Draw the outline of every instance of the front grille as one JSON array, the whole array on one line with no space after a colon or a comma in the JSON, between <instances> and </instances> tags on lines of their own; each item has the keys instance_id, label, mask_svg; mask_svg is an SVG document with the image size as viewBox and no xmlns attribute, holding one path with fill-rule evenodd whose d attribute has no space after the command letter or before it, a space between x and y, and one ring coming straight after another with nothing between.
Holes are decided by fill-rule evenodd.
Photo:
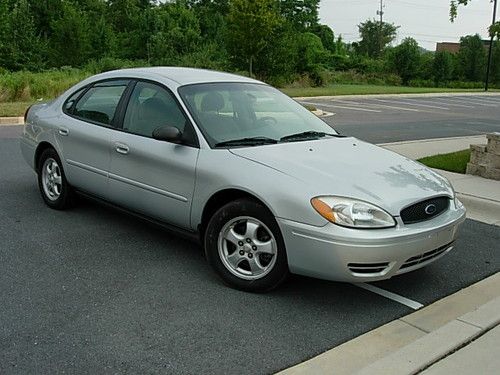
<instances>
[{"instance_id":1,"label":"front grille","mask_svg":"<svg viewBox=\"0 0 500 375\"><path fill-rule=\"evenodd\" d=\"M448 244L440 247L434 250L430 251L424 253L410 258L406 260L400 268L401 269L409 268L414 266L431 260L437 257L447 250L451 247L452 247L453 242Z\"/></svg>"},{"instance_id":2,"label":"front grille","mask_svg":"<svg viewBox=\"0 0 500 375\"><path fill-rule=\"evenodd\" d=\"M389 266L389 262L383 262L381 263L349 263L348 266L349 270L353 273L367 275L374 274L378 274L384 271Z\"/></svg>"},{"instance_id":3,"label":"front grille","mask_svg":"<svg viewBox=\"0 0 500 375\"><path fill-rule=\"evenodd\" d=\"M409 224L416 223L428 220L439 215L448 209L451 200L447 197L438 197L419 202L404 209L400 213L401 218L404 224Z\"/></svg>"}]
</instances>

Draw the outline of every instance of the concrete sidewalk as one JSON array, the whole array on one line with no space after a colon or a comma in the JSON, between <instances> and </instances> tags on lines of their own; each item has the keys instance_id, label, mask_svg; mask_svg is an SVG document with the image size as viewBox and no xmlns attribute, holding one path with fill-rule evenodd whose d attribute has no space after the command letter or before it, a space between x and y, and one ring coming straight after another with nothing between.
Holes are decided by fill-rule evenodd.
<instances>
[{"instance_id":1,"label":"concrete sidewalk","mask_svg":"<svg viewBox=\"0 0 500 375\"><path fill-rule=\"evenodd\" d=\"M486 144L487 140L486 135L478 135L480 136L460 137L444 138L421 140L397 142L393 143L384 143L378 145L412 159L419 159L428 156L443 154L469 149L471 144Z\"/></svg>"},{"instance_id":2,"label":"concrete sidewalk","mask_svg":"<svg viewBox=\"0 0 500 375\"><path fill-rule=\"evenodd\" d=\"M480 374L490 374L489 369L500 369L500 358L498 354L498 344L488 345L498 334L500 319L500 272L492 276L417 311L373 330L300 364L281 371L280 375L332 374L341 375L356 374L369 375L403 375L416 374L426 370L434 373L455 375L475 373ZM457 368L456 363L467 362L475 365L475 371L469 372L466 367ZM490 362L482 362L486 357Z\"/></svg>"}]
</instances>

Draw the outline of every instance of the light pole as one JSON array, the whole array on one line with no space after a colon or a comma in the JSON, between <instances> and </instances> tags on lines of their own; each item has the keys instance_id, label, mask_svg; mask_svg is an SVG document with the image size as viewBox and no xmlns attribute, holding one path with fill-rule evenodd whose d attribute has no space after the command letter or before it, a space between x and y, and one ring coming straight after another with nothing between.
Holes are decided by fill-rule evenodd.
<instances>
[{"instance_id":1,"label":"light pole","mask_svg":"<svg viewBox=\"0 0 500 375\"><path fill-rule=\"evenodd\" d=\"M383 46L382 36L383 20L384 10L383 12L384 5L383 0L380 0L380 10L377 10L377 15L381 16L380 17L379 30L379 52L381 53Z\"/></svg>"},{"instance_id":2,"label":"light pole","mask_svg":"<svg viewBox=\"0 0 500 375\"><path fill-rule=\"evenodd\" d=\"M489 79L490 72L491 68L492 58L492 52L494 40L494 35L491 35L489 48L488 57L487 68L485 84L485 91L488 91ZM496 20L497 0L494 0L493 18L492 25L495 24Z\"/></svg>"}]
</instances>

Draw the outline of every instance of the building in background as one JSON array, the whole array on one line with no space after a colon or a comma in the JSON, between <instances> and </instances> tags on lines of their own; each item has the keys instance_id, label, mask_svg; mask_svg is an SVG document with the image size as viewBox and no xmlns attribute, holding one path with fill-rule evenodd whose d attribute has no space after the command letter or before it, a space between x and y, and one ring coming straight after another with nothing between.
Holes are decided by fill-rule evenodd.
<instances>
[{"instance_id":1,"label":"building in background","mask_svg":"<svg viewBox=\"0 0 500 375\"><path fill-rule=\"evenodd\" d=\"M460 43L458 42L439 42L437 43L436 44L436 52L446 51L454 54L459 52L460 48ZM482 40L485 49L487 50L489 49L490 41L488 40Z\"/></svg>"}]
</instances>

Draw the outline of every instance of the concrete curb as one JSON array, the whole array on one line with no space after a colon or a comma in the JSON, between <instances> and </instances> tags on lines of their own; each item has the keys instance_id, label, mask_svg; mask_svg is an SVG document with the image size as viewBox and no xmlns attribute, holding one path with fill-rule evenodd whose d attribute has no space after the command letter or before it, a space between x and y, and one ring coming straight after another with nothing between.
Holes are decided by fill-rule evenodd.
<instances>
[{"instance_id":1,"label":"concrete curb","mask_svg":"<svg viewBox=\"0 0 500 375\"><path fill-rule=\"evenodd\" d=\"M471 144L478 144L486 142L486 135L474 135L476 136L455 137L417 140L378 144L380 146L415 160L425 157L459 151L469 149Z\"/></svg>"},{"instance_id":2,"label":"concrete curb","mask_svg":"<svg viewBox=\"0 0 500 375\"><path fill-rule=\"evenodd\" d=\"M0 117L0 126L6 126L23 125L24 123L24 117Z\"/></svg>"},{"instance_id":3,"label":"concrete curb","mask_svg":"<svg viewBox=\"0 0 500 375\"><path fill-rule=\"evenodd\" d=\"M400 374L415 374L427 368L456 350L464 346L483 334L500 323L500 297L495 299L460 317L406 346L377 361L357 372L357 374L362 375L385 374L383 375Z\"/></svg>"},{"instance_id":4,"label":"concrete curb","mask_svg":"<svg viewBox=\"0 0 500 375\"><path fill-rule=\"evenodd\" d=\"M459 92L449 93L443 92L445 93L420 93L386 94L368 94L364 95L360 94L350 95L340 95L320 96L292 97L296 100L322 99L326 100L331 99L337 99L341 98L346 99L374 98L401 98L424 97L443 97L447 96L451 97L456 96L500 96L500 92Z\"/></svg>"},{"instance_id":5,"label":"concrete curb","mask_svg":"<svg viewBox=\"0 0 500 375\"><path fill-rule=\"evenodd\" d=\"M467 209L467 217L471 219L483 222L489 224L500 226L500 201L492 200L458 192L457 191L457 196Z\"/></svg>"},{"instance_id":6,"label":"concrete curb","mask_svg":"<svg viewBox=\"0 0 500 375\"><path fill-rule=\"evenodd\" d=\"M313 111L310 111L317 116L320 117L330 117L334 115L335 115L335 113L329 112L324 111L320 109L317 109Z\"/></svg>"},{"instance_id":7,"label":"concrete curb","mask_svg":"<svg viewBox=\"0 0 500 375\"><path fill-rule=\"evenodd\" d=\"M314 373L334 373L338 375L352 374L357 372L368 373L383 368L382 374L391 373L400 374L415 373L403 371L419 361L417 368L426 367L469 342L500 322L500 272L493 275L397 320L392 321L323 353L311 359L284 370L278 374L285 375L304 375ZM395 366L393 361L403 360L411 363ZM420 350L413 354L411 350Z\"/></svg>"},{"instance_id":8,"label":"concrete curb","mask_svg":"<svg viewBox=\"0 0 500 375\"><path fill-rule=\"evenodd\" d=\"M466 140L478 138L482 138L486 139L486 135L476 135L472 136L462 136L442 138L436 138L416 140L403 141L386 143L380 143L376 145L381 147L388 146L415 144L429 143L434 142L444 142L456 140Z\"/></svg>"}]
</instances>

